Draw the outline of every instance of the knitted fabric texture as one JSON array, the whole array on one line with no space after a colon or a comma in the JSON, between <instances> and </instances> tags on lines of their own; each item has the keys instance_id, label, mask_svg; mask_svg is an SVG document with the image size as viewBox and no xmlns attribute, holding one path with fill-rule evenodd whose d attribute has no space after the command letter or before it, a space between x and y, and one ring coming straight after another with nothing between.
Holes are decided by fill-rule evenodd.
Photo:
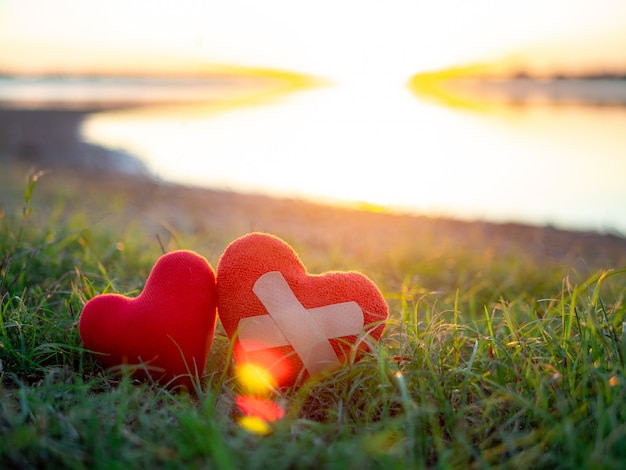
<instances>
[{"instance_id":1,"label":"knitted fabric texture","mask_svg":"<svg viewBox=\"0 0 626 470\"><path fill-rule=\"evenodd\" d=\"M364 335L377 341L381 337L388 314L388 307L376 285L363 274L355 272L330 272L320 275L309 275L295 252L287 243L271 235L259 233L252 233L232 242L227 248L219 261L217 270L218 286L218 316L228 336L235 339L235 358L238 363L254 363L268 370L279 387L299 384L309 376L311 367L305 367L306 358L301 357L303 353L291 344L272 346L280 338L289 340L295 336L319 336L320 332L335 331L348 331L352 333L337 337L324 337L339 365L349 359L353 347L365 349ZM282 323L286 321L284 311L274 316L276 328L283 330L269 335L273 339L265 338L259 333L256 346L249 338L255 336L255 324L273 324L261 317L271 315L267 308L285 301L295 317L295 321L283 328ZM274 294L273 299L266 300L267 293L259 288L267 279L275 283L276 289L284 289ZM362 313L356 332L353 326L356 313ZM305 312L316 318L314 326L309 319L301 316ZM246 328L247 346L241 342ZM299 327L305 330L315 329L315 332L306 331L294 332ZM322 371L327 366L323 364L314 371ZM345 311L352 316L348 319L341 313ZM328 362L328 369L337 366ZM264 340L269 344L263 348Z\"/></svg>"},{"instance_id":2,"label":"knitted fabric texture","mask_svg":"<svg viewBox=\"0 0 626 470\"><path fill-rule=\"evenodd\" d=\"M215 332L217 295L215 273L206 259L193 252L181 250L161 256L152 270L140 295L133 299L118 294L105 294L94 297L85 306L81 314L79 326L80 335L86 348L96 353L96 357L108 368L125 365L137 367L136 374L150 377L168 385L183 385L190 387L195 376L202 376Z\"/></svg>"}]
</instances>

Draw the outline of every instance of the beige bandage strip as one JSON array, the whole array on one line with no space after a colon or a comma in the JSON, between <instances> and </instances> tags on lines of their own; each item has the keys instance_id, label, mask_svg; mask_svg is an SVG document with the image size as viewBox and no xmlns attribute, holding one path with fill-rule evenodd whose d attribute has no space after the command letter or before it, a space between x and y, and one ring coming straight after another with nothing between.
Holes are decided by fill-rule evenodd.
<instances>
[{"instance_id":1,"label":"beige bandage strip","mask_svg":"<svg viewBox=\"0 0 626 470\"><path fill-rule=\"evenodd\" d=\"M346 336L357 335L362 331L364 323L364 317L361 309L356 302L350 301L306 310L319 326L326 338L337 338ZM266 315L243 318L239 323L239 330L238 337L243 348L249 352L270 348L286 346L290 344L288 340L270 316Z\"/></svg>"},{"instance_id":2,"label":"beige bandage strip","mask_svg":"<svg viewBox=\"0 0 626 470\"><path fill-rule=\"evenodd\" d=\"M285 338L299 356L310 375L315 375L322 371L339 365L340 362L328 339L329 338L318 324L311 312L304 308L298 300L280 272L274 271L262 275L254 284L253 291L263 304L272 320ZM250 321L257 321L253 318L247 318L247 322L239 325L242 330L248 330L254 324ZM269 339L275 342L283 340L280 335L272 333ZM265 342L266 338L260 338L258 334L254 334L254 343ZM247 341L251 341L248 336ZM363 325L362 321L359 328Z\"/></svg>"}]
</instances>

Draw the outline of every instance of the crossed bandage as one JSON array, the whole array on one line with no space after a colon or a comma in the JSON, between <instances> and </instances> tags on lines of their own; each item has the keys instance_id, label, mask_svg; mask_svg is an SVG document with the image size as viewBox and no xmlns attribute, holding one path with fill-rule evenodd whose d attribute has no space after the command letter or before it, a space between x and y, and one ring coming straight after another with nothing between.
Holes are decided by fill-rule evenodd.
<instances>
[{"instance_id":1,"label":"crossed bandage","mask_svg":"<svg viewBox=\"0 0 626 470\"><path fill-rule=\"evenodd\" d=\"M339 365L340 361L328 339L359 334L365 324L362 310L356 302L344 302L311 309L304 308L295 295L280 272L274 271L263 274L258 278L252 289L266 309L269 315L264 315L245 318L240 320L238 337L242 348L247 352L291 345L302 361L309 374L313 375Z\"/></svg>"}]
</instances>

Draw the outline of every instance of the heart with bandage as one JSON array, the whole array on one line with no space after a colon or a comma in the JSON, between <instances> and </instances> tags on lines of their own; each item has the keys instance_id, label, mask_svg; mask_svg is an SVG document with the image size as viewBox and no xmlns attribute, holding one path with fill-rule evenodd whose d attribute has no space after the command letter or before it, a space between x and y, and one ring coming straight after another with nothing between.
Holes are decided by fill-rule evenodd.
<instances>
[{"instance_id":1,"label":"heart with bandage","mask_svg":"<svg viewBox=\"0 0 626 470\"><path fill-rule=\"evenodd\" d=\"M366 349L368 341L381 339L389 309L377 286L363 274L354 272L330 272L319 275L309 274L297 255L289 245L277 237L261 233L252 233L232 242L220 258L217 269L218 315L227 335L234 340L235 359L239 364L248 363L255 364L267 371L277 386L300 384L307 378L335 369L350 359L354 349Z\"/></svg>"}]
</instances>

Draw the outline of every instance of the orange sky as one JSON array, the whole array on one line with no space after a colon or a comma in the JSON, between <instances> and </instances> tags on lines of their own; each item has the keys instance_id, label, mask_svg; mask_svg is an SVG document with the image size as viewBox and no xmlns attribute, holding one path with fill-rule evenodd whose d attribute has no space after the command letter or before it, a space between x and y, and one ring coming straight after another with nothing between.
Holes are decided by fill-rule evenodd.
<instances>
[{"instance_id":1,"label":"orange sky","mask_svg":"<svg viewBox=\"0 0 626 470\"><path fill-rule=\"evenodd\" d=\"M222 63L293 70L338 80L392 79L401 82L416 72L478 61L492 61L507 57L517 67L529 67L536 70L555 69L575 72L589 68L626 69L626 3L622 0L528 0L524 1L398 0L387 2L368 0L319 0L314 2L231 0L182 0L175 2L167 0L96 0L88 2L77 0L0 0L0 71L27 73L198 73L209 65Z\"/></svg>"}]
</instances>

